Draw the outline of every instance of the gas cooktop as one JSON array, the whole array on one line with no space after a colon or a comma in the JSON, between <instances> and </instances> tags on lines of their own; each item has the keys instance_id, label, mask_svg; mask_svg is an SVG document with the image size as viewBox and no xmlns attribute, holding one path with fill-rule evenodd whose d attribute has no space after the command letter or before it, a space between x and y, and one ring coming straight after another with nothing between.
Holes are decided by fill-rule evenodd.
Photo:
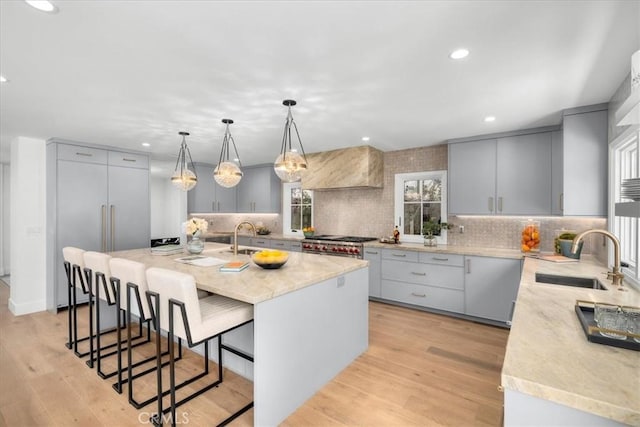
<instances>
[{"instance_id":1,"label":"gas cooktop","mask_svg":"<svg viewBox=\"0 0 640 427\"><path fill-rule=\"evenodd\" d=\"M359 243L377 240L377 238L373 237L346 236L336 235L319 235L306 239L309 240L334 241L337 242L346 242Z\"/></svg>"}]
</instances>

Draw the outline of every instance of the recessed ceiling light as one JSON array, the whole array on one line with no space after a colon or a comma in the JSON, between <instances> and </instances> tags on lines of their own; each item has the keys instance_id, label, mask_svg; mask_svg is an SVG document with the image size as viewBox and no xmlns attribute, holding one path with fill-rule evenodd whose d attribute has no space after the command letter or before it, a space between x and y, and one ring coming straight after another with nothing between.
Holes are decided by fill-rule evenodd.
<instances>
[{"instance_id":1,"label":"recessed ceiling light","mask_svg":"<svg viewBox=\"0 0 640 427\"><path fill-rule=\"evenodd\" d=\"M147 142L143 142L141 145L145 147L150 147L151 145L151 144Z\"/></svg>"},{"instance_id":2,"label":"recessed ceiling light","mask_svg":"<svg viewBox=\"0 0 640 427\"><path fill-rule=\"evenodd\" d=\"M462 48L460 49L454 50L454 51L450 53L449 57L452 59L462 59L468 56L469 54L469 50Z\"/></svg>"},{"instance_id":3,"label":"recessed ceiling light","mask_svg":"<svg viewBox=\"0 0 640 427\"><path fill-rule=\"evenodd\" d=\"M25 0L26 3L35 8L41 11L51 13L55 13L59 10L58 9L54 4L49 1L43 0Z\"/></svg>"},{"instance_id":4,"label":"recessed ceiling light","mask_svg":"<svg viewBox=\"0 0 640 427\"><path fill-rule=\"evenodd\" d=\"M0 76L0 83L4 83L8 82L8 80L5 76L1 75Z\"/></svg>"},{"instance_id":5,"label":"recessed ceiling light","mask_svg":"<svg viewBox=\"0 0 640 427\"><path fill-rule=\"evenodd\" d=\"M493 122L497 119L496 118L495 116L488 116L484 118L484 121L487 122Z\"/></svg>"},{"instance_id":6,"label":"recessed ceiling light","mask_svg":"<svg viewBox=\"0 0 640 427\"><path fill-rule=\"evenodd\" d=\"M369 138L371 137L365 136L361 138L363 140L361 141L367 142L371 139Z\"/></svg>"}]
</instances>

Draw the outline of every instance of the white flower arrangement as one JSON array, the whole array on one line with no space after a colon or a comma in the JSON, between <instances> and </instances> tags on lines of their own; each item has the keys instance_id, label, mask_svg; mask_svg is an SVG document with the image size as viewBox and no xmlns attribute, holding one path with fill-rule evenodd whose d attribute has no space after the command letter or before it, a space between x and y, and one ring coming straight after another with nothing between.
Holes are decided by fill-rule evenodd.
<instances>
[{"instance_id":1,"label":"white flower arrangement","mask_svg":"<svg viewBox=\"0 0 640 427\"><path fill-rule=\"evenodd\" d=\"M208 223L205 219L194 217L183 223L183 231L187 234L194 236L199 232L203 233L207 231L208 227Z\"/></svg>"}]
</instances>

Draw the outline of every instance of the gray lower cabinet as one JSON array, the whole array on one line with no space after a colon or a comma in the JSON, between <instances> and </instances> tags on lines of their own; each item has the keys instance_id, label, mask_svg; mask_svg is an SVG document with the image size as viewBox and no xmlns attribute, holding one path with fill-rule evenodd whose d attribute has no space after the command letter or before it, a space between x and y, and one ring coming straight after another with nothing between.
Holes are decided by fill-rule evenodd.
<instances>
[{"instance_id":1,"label":"gray lower cabinet","mask_svg":"<svg viewBox=\"0 0 640 427\"><path fill-rule=\"evenodd\" d=\"M514 308L521 276L522 261L517 259L498 258L474 256L465 256L465 314L472 316L503 322L510 324Z\"/></svg>"},{"instance_id":2,"label":"gray lower cabinet","mask_svg":"<svg viewBox=\"0 0 640 427\"><path fill-rule=\"evenodd\" d=\"M248 167L243 169L243 177L237 187L237 212L244 213L279 213L281 210L281 182L275 173L272 165L262 165L264 166Z\"/></svg>"},{"instance_id":3,"label":"gray lower cabinet","mask_svg":"<svg viewBox=\"0 0 640 427\"><path fill-rule=\"evenodd\" d=\"M48 246L53 252L48 254L47 273L48 287L54 290L55 308L68 306L67 285L62 248L72 246L86 250L103 252L148 247L150 243L150 213L148 155L129 153L65 143L51 139L47 144L47 165L48 169L47 192L47 226L49 231ZM79 292L78 302L88 299Z\"/></svg>"},{"instance_id":4,"label":"gray lower cabinet","mask_svg":"<svg viewBox=\"0 0 640 427\"><path fill-rule=\"evenodd\" d=\"M242 246L247 246L269 248L290 251L301 252L302 248L301 241L278 239L273 239L265 237L238 236L238 244Z\"/></svg>"},{"instance_id":5,"label":"gray lower cabinet","mask_svg":"<svg viewBox=\"0 0 640 427\"><path fill-rule=\"evenodd\" d=\"M449 255L446 261L431 261L427 264L426 259L420 259L421 254L414 252L383 249L381 265L381 297L387 299L415 305L458 313L464 313L464 274L462 264L462 257L458 255Z\"/></svg>"},{"instance_id":6,"label":"gray lower cabinet","mask_svg":"<svg viewBox=\"0 0 640 427\"><path fill-rule=\"evenodd\" d=\"M363 253L363 258L369 262L368 271L369 269L369 295L375 297L381 297L381 249L373 248L366 248L365 246Z\"/></svg>"},{"instance_id":7,"label":"gray lower cabinet","mask_svg":"<svg viewBox=\"0 0 640 427\"><path fill-rule=\"evenodd\" d=\"M213 173L215 166L207 164L202 164L196 163L195 167L198 180L196 187L189 191L187 195L187 204L189 213L232 213L236 211L236 207L237 187L227 188L221 186L216 183L213 177Z\"/></svg>"}]
</instances>

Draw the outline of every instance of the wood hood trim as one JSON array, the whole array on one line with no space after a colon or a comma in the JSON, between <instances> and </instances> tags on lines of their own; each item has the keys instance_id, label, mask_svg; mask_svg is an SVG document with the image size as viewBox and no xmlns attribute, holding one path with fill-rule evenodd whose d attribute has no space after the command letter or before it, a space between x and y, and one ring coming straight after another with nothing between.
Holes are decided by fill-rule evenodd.
<instances>
[{"instance_id":1,"label":"wood hood trim","mask_svg":"<svg viewBox=\"0 0 640 427\"><path fill-rule=\"evenodd\" d=\"M302 188L315 190L332 189L363 188L383 188L383 152L370 146L366 145L317 153L307 154L308 168L302 177Z\"/></svg>"}]
</instances>

